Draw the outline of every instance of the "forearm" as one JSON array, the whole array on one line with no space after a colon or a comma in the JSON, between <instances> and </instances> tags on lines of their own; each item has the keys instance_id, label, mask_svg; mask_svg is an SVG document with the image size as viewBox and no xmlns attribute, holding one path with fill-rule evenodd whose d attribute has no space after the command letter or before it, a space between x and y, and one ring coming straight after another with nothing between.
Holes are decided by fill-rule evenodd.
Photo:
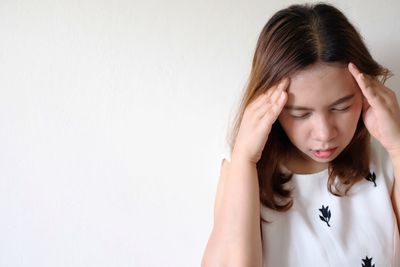
<instances>
[{"instance_id":1,"label":"forearm","mask_svg":"<svg viewBox=\"0 0 400 267\"><path fill-rule=\"evenodd\" d=\"M392 202L398 225L400 228L400 153L392 153L390 156L394 171L394 175L395 179L393 188L392 197Z\"/></svg>"},{"instance_id":2,"label":"forearm","mask_svg":"<svg viewBox=\"0 0 400 267\"><path fill-rule=\"evenodd\" d=\"M220 183L216 202L213 231L206 249L205 258L202 266L261 266L262 262L262 253L260 223L260 212L259 191L256 165L241 159L233 155L226 175L222 176ZM211 262L211 264L203 264L206 262Z\"/></svg>"},{"instance_id":3,"label":"forearm","mask_svg":"<svg viewBox=\"0 0 400 267\"><path fill-rule=\"evenodd\" d=\"M249 163L239 158L233 156L225 182L223 195L221 197L220 206L215 215L215 219L214 224L215 228L220 229L228 234L232 240L247 238L255 233L260 234L260 209L259 190L257 172L255 164Z\"/></svg>"}]
</instances>

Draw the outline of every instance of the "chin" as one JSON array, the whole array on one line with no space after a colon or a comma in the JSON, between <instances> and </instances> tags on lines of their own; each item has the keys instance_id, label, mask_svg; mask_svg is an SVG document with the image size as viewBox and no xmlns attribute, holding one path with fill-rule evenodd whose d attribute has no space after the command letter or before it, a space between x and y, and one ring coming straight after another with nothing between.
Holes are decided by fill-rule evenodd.
<instances>
[{"instance_id":1,"label":"chin","mask_svg":"<svg viewBox=\"0 0 400 267\"><path fill-rule=\"evenodd\" d=\"M334 160L336 157L328 158L321 159L321 158L312 157L312 158L315 162L322 163L328 163Z\"/></svg>"}]
</instances>

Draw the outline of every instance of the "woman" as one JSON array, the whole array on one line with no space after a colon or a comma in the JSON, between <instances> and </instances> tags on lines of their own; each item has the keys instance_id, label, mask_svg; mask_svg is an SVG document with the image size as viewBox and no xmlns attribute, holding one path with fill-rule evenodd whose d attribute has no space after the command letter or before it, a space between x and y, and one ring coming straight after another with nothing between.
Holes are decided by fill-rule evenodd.
<instances>
[{"instance_id":1,"label":"woman","mask_svg":"<svg viewBox=\"0 0 400 267\"><path fill-rule=\"evenodd\" d=\"M389 71L374 61L356 30L339 10L327 4L312 5L295 5L277 12L266 24L260 35L254 57L250 76L230 138L231 153L222 165L215 207L214 226L203 257L202 266L375 266L400 266L399 233L397 223L399 211L400 187L394 177L400 177L400 109L394 92L382 84L389 76Z\"/></svg>"}]
</instances>

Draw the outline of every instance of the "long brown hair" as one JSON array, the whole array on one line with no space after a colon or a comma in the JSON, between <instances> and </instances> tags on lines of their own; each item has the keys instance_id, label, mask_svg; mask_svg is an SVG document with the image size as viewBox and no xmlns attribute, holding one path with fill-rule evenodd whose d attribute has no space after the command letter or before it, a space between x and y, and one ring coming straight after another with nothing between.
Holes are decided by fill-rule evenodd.
<instances>
[{"instance_id":1,"label":"long brown hair","mask_svg":"<svg viewBox=\"0 0 400 267\"><path fill-rule=\"evenodd\" d=\"M232 152L244 111L248 104L282 79L310 65L320 62L335 62L346 64L353 62L363 72L375 78L380 78L383 82L390 76L390 72L375 61L370 54L358 32L341 11L331 5L321 3L313 5L293 5L274 14L263 28L258 40L252 64L251 73L238 110L228 137L229 146ZM292 205L291 190L284 186L291 179L292 175L285 174L280 171L279 167L286 155L289 148L293 146L277 120L273 125L257 167L261 203L269 208L280 211L287 211ZM348 146L329 165L329 175L327 187L330 192L338 197L346 194L352 185L368 174L370 144L370 137L360 117L354 136Z\"/></svg>"}]
</instances>

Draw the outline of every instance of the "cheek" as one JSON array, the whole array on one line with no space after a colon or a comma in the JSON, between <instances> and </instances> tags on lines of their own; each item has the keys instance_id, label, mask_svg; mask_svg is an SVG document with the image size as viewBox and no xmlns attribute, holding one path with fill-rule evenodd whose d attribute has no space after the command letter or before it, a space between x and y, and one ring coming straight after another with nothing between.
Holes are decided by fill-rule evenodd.
<instances>
[{"instance_id":1,"label":"cheek","mask_svg":"<svg viewBox=\"0 0 400 267\"><path fill-rule=\"evenodd\" d=\"M342 114L337 114L337 118L336 121L337 125L340 125L340 128L345 129L347 128L347 131L357 126L359 120L361 115L362 109L362 98L358 96L353 103L348 111Z\"/></svg>"},{"instance_id":2,"label":"cheek","mask_svg":"<svg viewBox=\"0 0 400 267\"><path fill-rule=\"evenodd\" d=\"M284 114L282 114L278 117L278 121L285 133L289 136L290 136L292 131L293 131L293 127L294 127L292 122L291 122L290 118L286 117L288 116Z\"/></svg>"},{"instance_id":3,"label":"cheek","mask_svg":"<svg viewBox=\"0 0 400 267\"><path fill-rule=\"evenodd\" d=\"M277 118L282 128L291 142L295 144L302 143L302 141L307 135L306 123L302 122L298 122L292 119L288 118L284 115L281 115L281 116Z\"/></svg>"},{"instance_id":4,"label":"cheek","mask_svg":"<svg viewBox=\"0 0 400 267\"><path fill-rule=\"evenodd\" d=\"M358 114L360 114L362 110L363 102L363 95L362 97L359 93L357 96L356 94L356 97L354 105L354 112Z\"/></svg>"},{"instance_id":5,"label":"cheek","mask_svg":"<svg viewBox=\"0 0 400 267\"><path fill-rule=\"evenodd\" d=\"M282 128L283 130L290 139L290 134L292 127L290 122L286 116L281 114L278 118L278 120L277 120Z\"/></svg>"},{"instance_id":6,"label":"cheek","mask_svg":"<svg viewBox=\"0 0 400 267\"><path fill-rule=\"evenodd\" d=\"M346 114L340 118L340 119L337 123L338 126L339 124L340 131L342 134L347 135L353 135L357 127L358 123L360 119L361 112L361 108L362 107L358 108L355 107L352 111L350 111Z\"/></svg>"},{"instance_id":7,"label":"cheek","mask_svg":"<svg viewBox=\"0 0 400 267\"><path fill-rule=\"evenodd\" d=\"M360 102L355 104L353 109L351 110L347 116L347 119L352 122L355 122L357 124L359 119L361 115L362 109L362 103L360 100Z\"/></svg>"}]
</instances>

